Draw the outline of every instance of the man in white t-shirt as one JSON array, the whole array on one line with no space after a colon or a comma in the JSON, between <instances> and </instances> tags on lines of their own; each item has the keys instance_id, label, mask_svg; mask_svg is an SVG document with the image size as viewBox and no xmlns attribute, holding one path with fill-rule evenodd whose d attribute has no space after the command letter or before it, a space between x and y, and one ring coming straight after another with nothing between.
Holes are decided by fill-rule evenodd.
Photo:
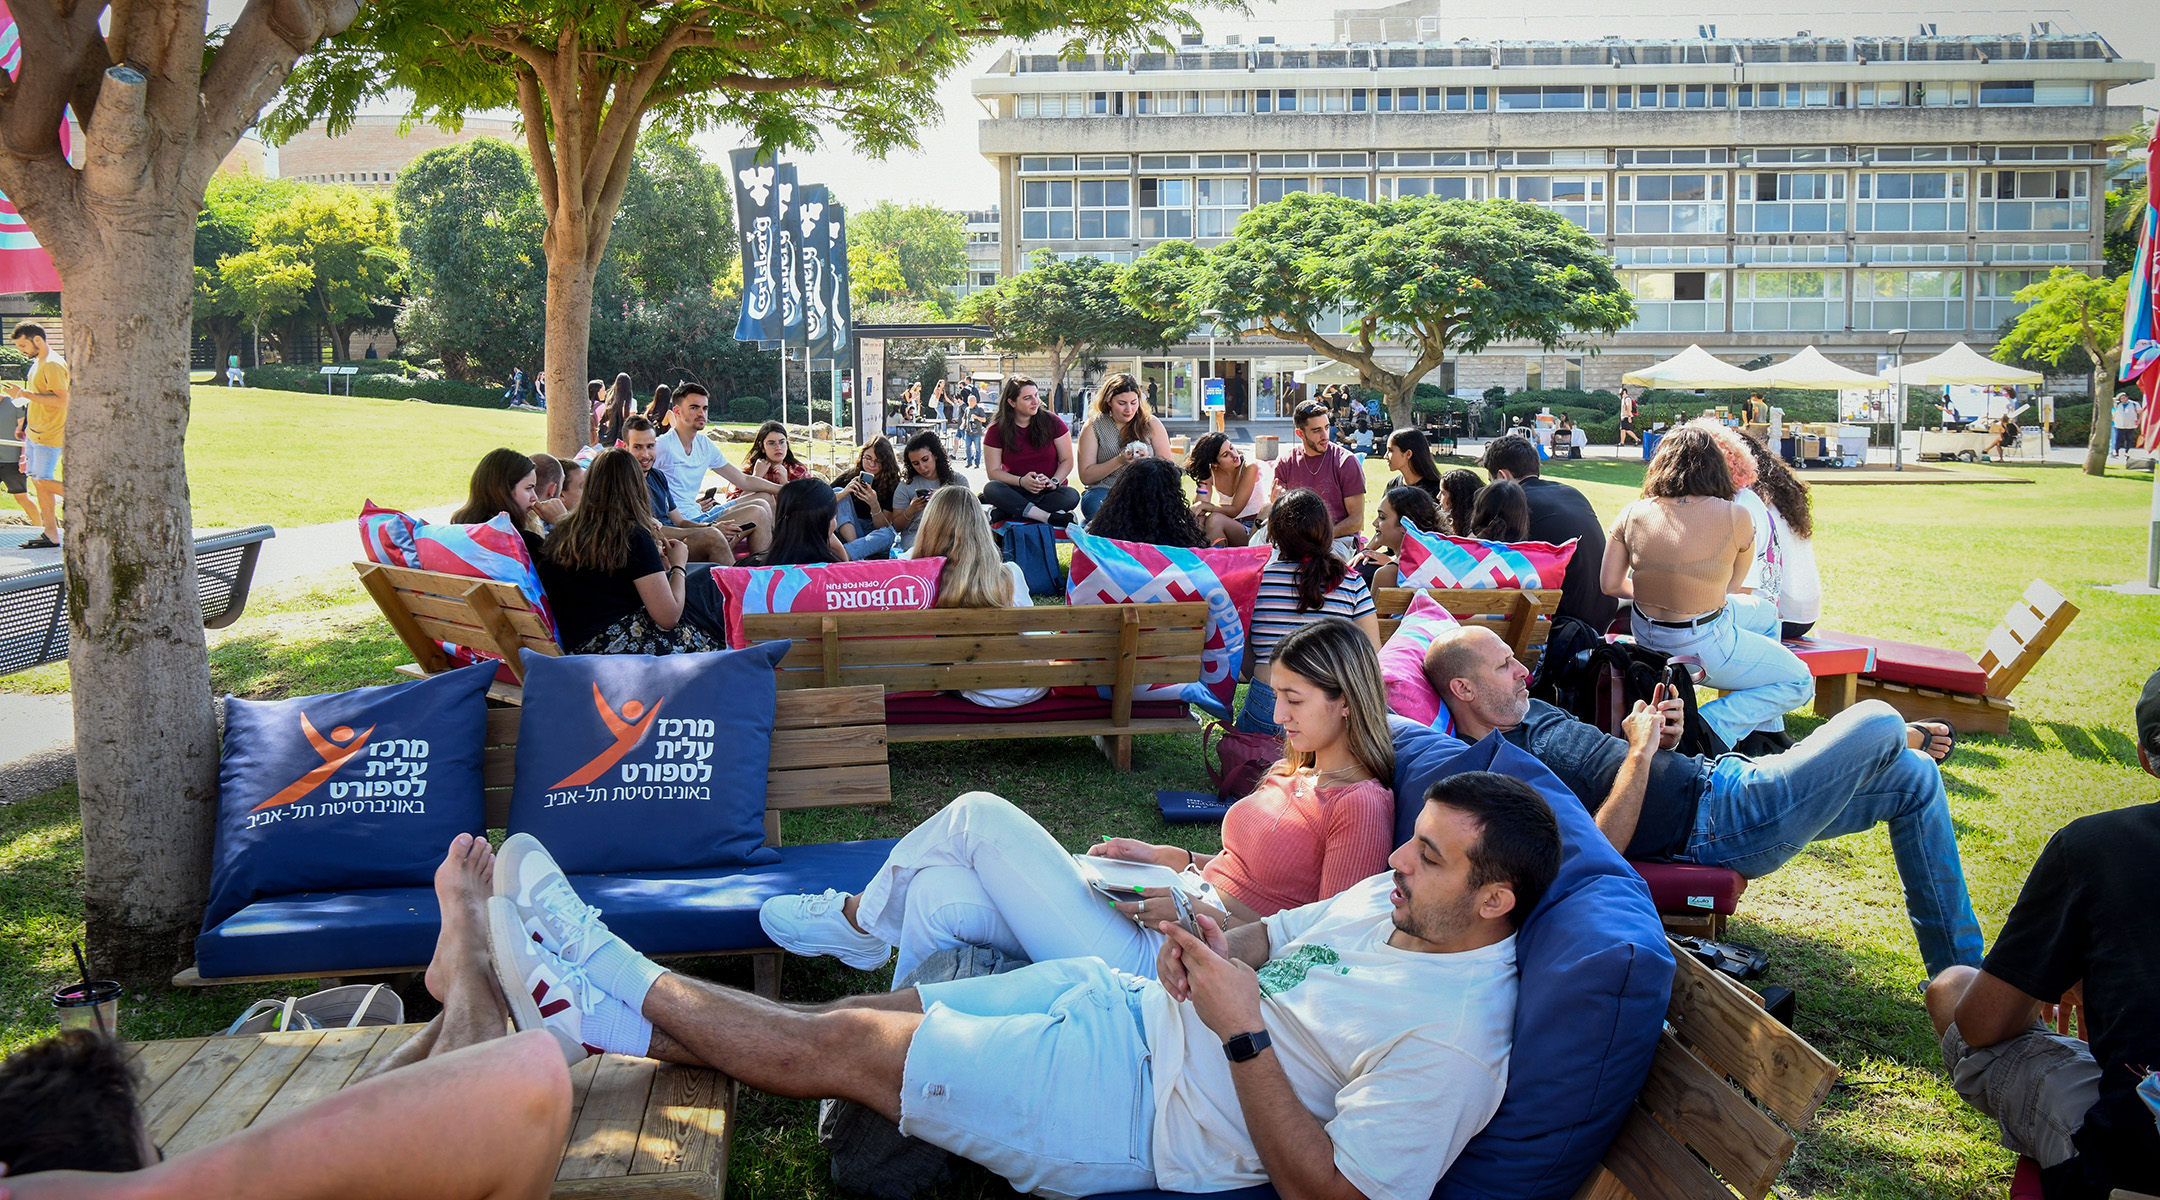
<instances>
[{"instance_id":1,"label":"man in white t-shirt","mask_svg":"<svg viewBox=\"0 0 2160 1200\"><path fill-rule=\"evenodd\" d=\"M692 382L684 384L674 392L668 428L659 434L654 468L664 477L686 525L709 525L725 516L730 526L747 526L750 553L762 553L770 543L773 516L769 497L779 490L778 485L750 475L726 460L718 444L701 434L707 423L709 396L702 385ZM737 502L705 508L698 502L708 470L716 471L741 494Z\"/></svg>"},{"instance_id":2,"label":"man in white t-shirt","mask_svg":"<svg viewBox=\"0 0 2160 1200\"><path fill-rule=\"evenodd\" d=\"M2127 460L2131 451L2136 448L2136 439L2140 418L2140 404L2126 396L2119 396L2112 405L2113 446L2111 453L2121 453Z\"/></svg>"},{"instance_id":3,"label":"man in white t-shirt","mask_svg":"<svg viewBox=\"0 0 2160 1200\"><path fill-rule=\"evenodd\" d=\"M520 1029L548 1027L573 1062L598 1051L709 1065L769 1094L853 1100L899 1123L900 1131L980 1162L1025 1192L1074 1197L1149 1188L1207 1192L1271 1180L1287 1195L1423 1200L1500 1104L1506 1084L1517 992L1514 933L1554 879L1561 852L1557 819L1534 788L1502 775L1469 771L1434 784L1410 841L1390 855L1391 869L1334 897L1223 931L1203 915L1197 936L1166 921L1155 981L1121 973L1092 958L1049 961L1012 972L799 1008L663 971L608 932L536 841L521 834L503 847L490 912L496 967Z\"/></svg>"}]
</instances>

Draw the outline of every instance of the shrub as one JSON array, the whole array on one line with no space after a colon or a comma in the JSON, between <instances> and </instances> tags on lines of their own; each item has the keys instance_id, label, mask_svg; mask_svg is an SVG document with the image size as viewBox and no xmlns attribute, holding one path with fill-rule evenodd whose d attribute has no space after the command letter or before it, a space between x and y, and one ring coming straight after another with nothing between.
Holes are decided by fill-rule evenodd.
<instances>
[{"instance_id":1,"label":"shrub","mask_svg":"<svg viewBox=\"0 0 2160 1200\"><path fill-rule=\"evenodd\" d=\"M758 424L767 419L770 407L765 399L758 397L740 397L731 401L728 408L728 417L731 422L745 424Z\"/></svg>"},{"instance_id":2,"label":"shrub","mask_svg":"<svg viewBox=\"0 0 2160 1200\"><path fill-rule=\"evenodd\" d=\"M1490 405L1502 405L1508 400L1508 391L1503 385L1494 385L1484 390L1481 397Z\"/></svg>"}]
</instances>

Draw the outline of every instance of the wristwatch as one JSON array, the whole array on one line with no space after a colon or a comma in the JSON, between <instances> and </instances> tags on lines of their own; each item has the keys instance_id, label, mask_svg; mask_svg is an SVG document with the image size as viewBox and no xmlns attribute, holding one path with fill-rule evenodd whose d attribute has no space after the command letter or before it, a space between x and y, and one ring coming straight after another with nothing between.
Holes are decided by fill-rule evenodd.
<instances>
[{"instance_id":1,"label":"wristwatch","mask_svg":"<svg viewBox=\"0 0 2160 1200\"><path fill-rule=\"evenodd\" d=\"M1263 1029L1234 1035L1224 1043L1224 1051L1230 1063L1241 1063L1256 1057L1271 1046L1271 1038L1267 1031Z\"/></svg>"}]
</instances>

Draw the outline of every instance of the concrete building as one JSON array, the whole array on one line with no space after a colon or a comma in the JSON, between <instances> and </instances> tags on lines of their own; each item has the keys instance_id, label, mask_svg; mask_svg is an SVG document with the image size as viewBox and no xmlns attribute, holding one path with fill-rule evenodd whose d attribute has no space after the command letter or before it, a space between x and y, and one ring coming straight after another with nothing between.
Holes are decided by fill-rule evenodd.
<instances>
[{"instance_id":1,"label":"concrete building","mask_svg":"<svg viewBox=\"0 0 2160 1200\"><path fill-rule=\"evenodd\" d=\"M356 118L351 130L332 138L322 123L313 124L277 149L278 177L312 183L339 184L371 189L390 189L405 165L426 151L489 136L520 145L524 136L515 120L495 118L466 118L460 131L453 134L423 123L401 133L402 116L364 115Z\"/></svg>"},{"instance_id":2,"label":"concrete building","mask_svg":"<svg viewBox=\"0 0 2160 1200\"><path fill-rule=\"evenodd\" d=\"M1872 371L1892 329L1910 329L1907 354L1930 354L1962 339L1983 349L2018 308L2013 293L2054 266L2099 267L2108 140L2138 123L2138 107L2109 104L2109 90L2153 77L2152 64L2123 60L2102 36L2035 28L2017 35L1717 37L1714 26L1692 27L1699 36L1561 41L1436 41L1439 5L1411 0L1391 7L1337 12L1334 44L1294 45L1187 34L1175 52L1071 59L1015 48L971 85L992 116L980 124L980 150L999 169L1002 269L1015 271L1037 250L1129 261L1163 239L1215 245L1251 206L1304 190L1375 200L1415 196L1518 199L1564 214L1604 245L1640 312L1629 332L1595 339L1595 354L1502 344L1447 365L1431 382L1465 396L1490 387L1615 387L1622 373L1696 342L1736 362L1815 344L1837 361ZM1308 352L1293 344L1249 341L1219 344L1232 397L1246 392L1252 419L1279 416ZM1208 347L1203 339L1155 356L1111 355L1110 370L1137 363L1168 416L1191 418Z\"/></svg>"},{"instance_id":3,"label":"concrete building","mask_svg":"<svg viewBox=\"0 0 2160 1200\"><path fill-rule=\"evenodd\" d=\"M955 296L964 297L994 286L1003 273L1002 226L999 207L994 205L990 209L964 212L967 264L966 273L960 285L952 289Z\"/></svg>"}]
</instances>

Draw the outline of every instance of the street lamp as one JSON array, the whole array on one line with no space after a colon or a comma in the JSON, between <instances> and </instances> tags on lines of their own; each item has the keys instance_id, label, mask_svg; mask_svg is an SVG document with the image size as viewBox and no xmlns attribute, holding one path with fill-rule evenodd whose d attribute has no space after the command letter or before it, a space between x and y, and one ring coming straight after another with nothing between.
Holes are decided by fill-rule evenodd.
<instances>
[{"instance_id":1,"label":"street lamp","mask_svg":"<svg viewBox=\"0 0 2160 1200\"><path fill-rule=\"evenodd\" d=\"M1895 471L1902 471L1902 437L1906 406L1905 380L1902 375L1902 356L1909 329L1893 329L1887 334L1893 341L1893 373L1895 381L1894 423L1893 432L1894 466Z\"/></svg>"},{"instance_id":2,"label":"street lamp","mask_svg":"<svg viewBox=\"0 0 2160 1200\"><path fill-rule=\"evenodd\" d=\"M1214 379L1216 375L1216 340L1218 332L1217 323L1225 316L1221 311L1212 308L1203 311L1200 315L1208 320L1209 357L1207 379ZM1225 411L1217 415L1216 429L1221 430L1226 416L1227 398L1225 396ZM1205 379L1202 383L1202 394L1204 403L1206 384Z\"/></svg>"}]
</instances>

